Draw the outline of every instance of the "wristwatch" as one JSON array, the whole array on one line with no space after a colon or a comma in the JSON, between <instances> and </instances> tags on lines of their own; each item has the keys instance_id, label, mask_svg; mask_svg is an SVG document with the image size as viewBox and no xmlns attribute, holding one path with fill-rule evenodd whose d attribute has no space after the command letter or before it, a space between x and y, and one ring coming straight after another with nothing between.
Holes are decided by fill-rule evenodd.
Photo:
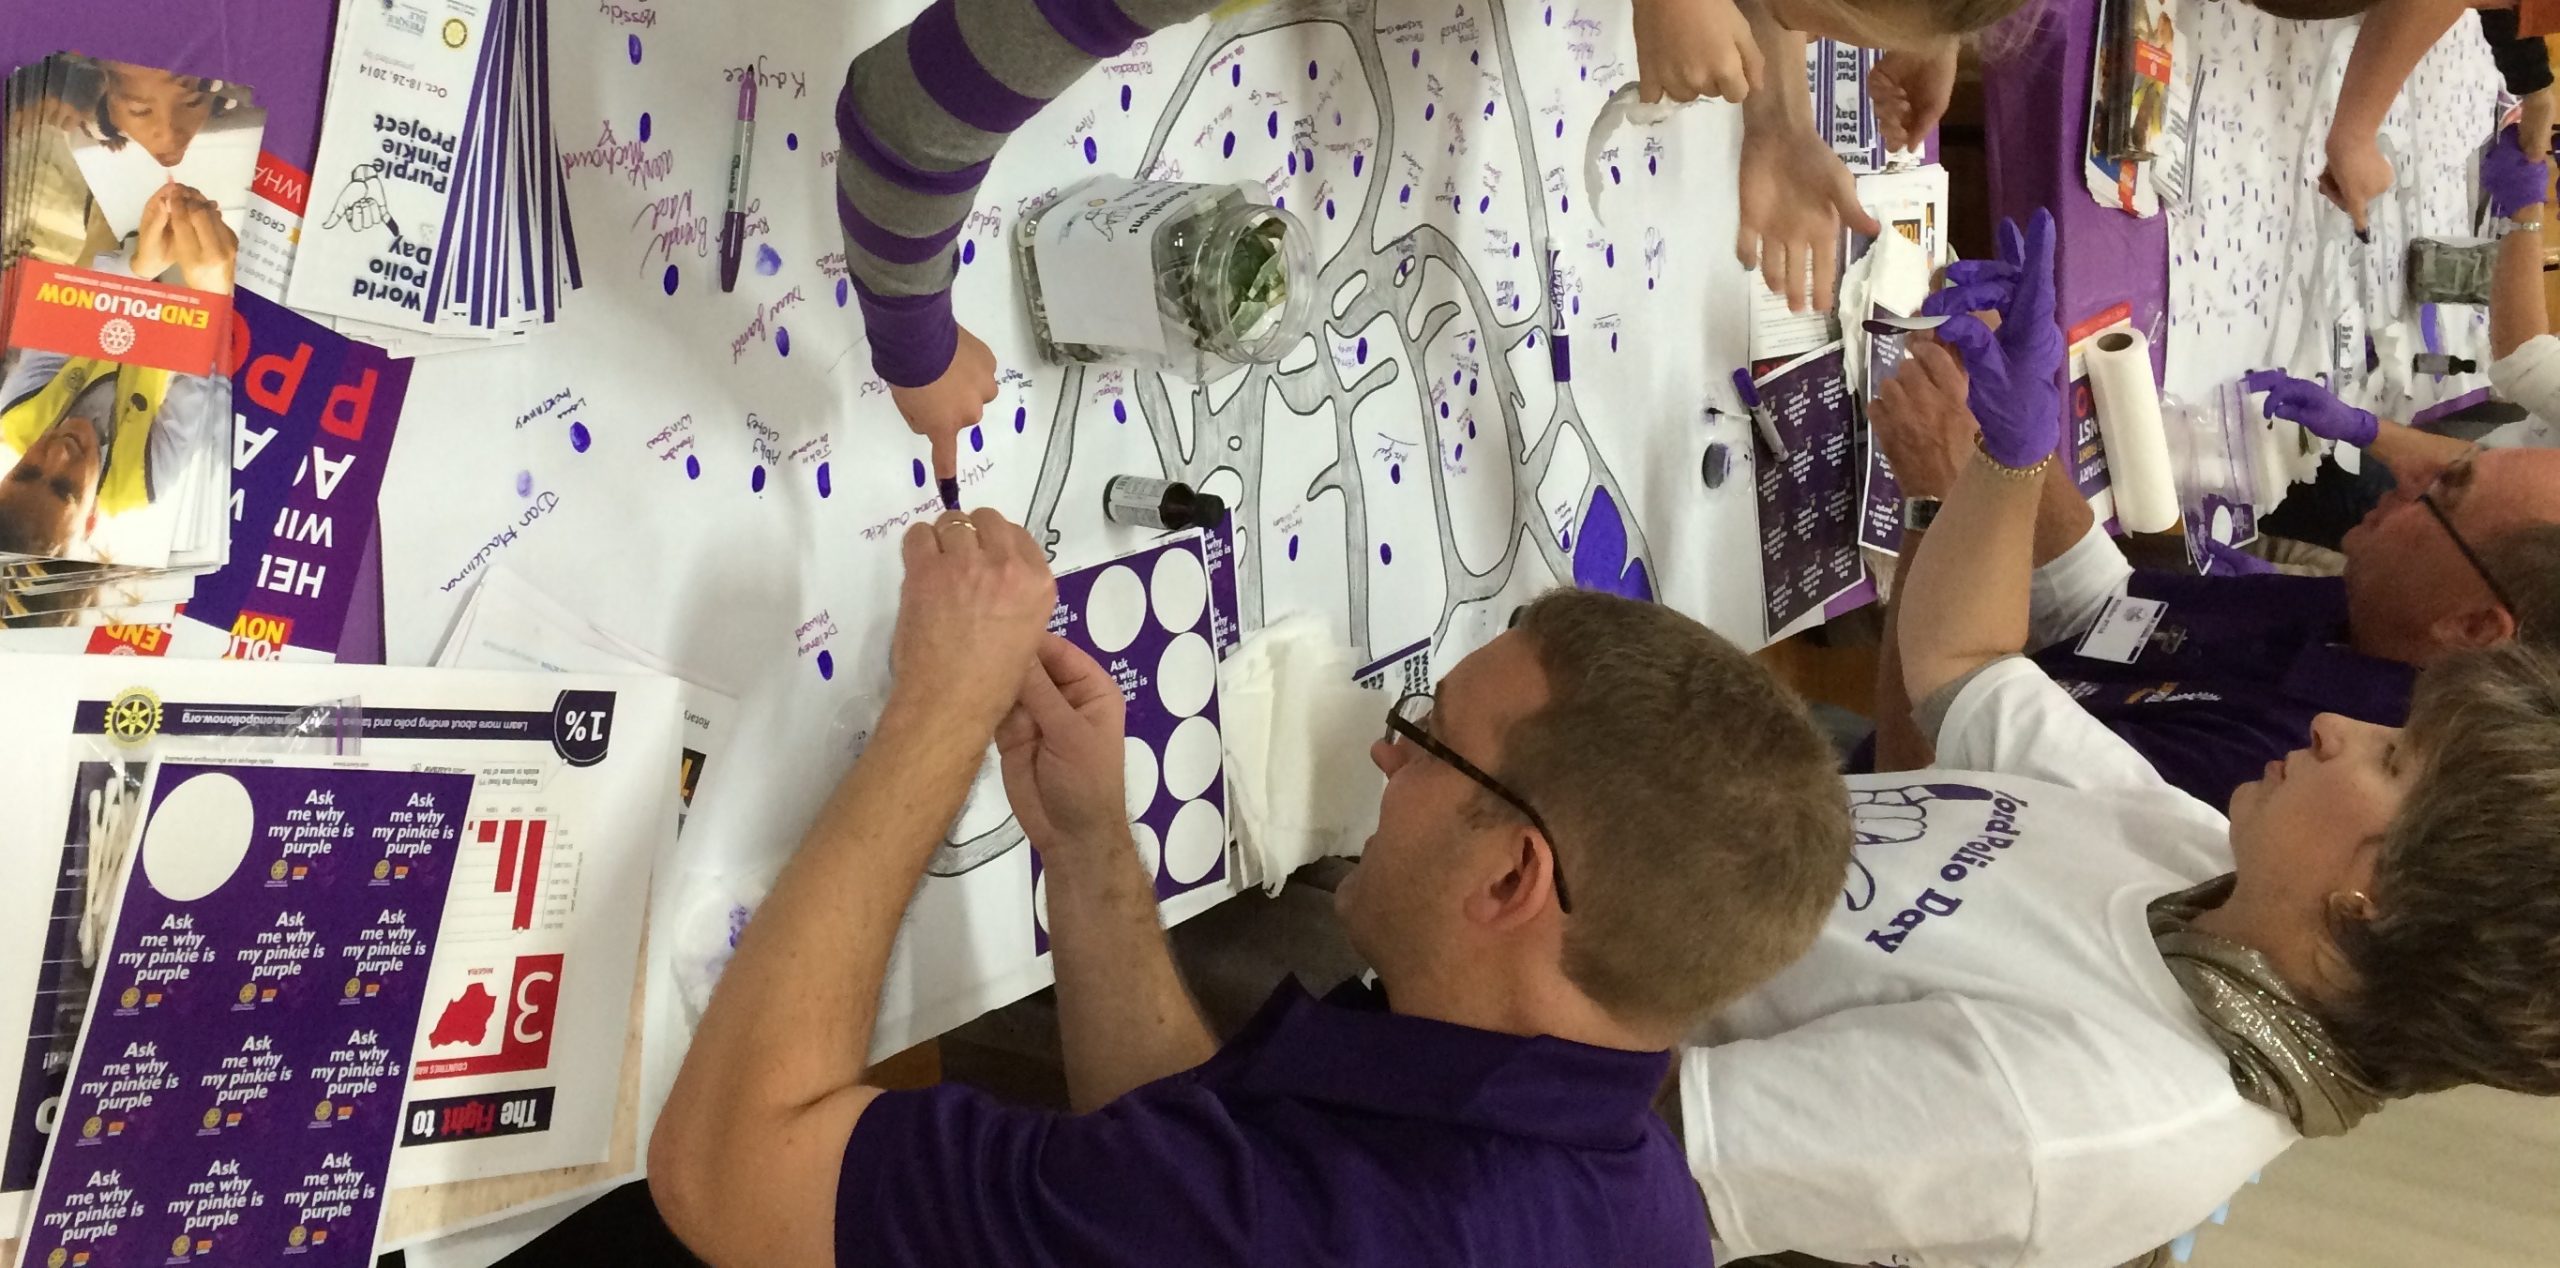
<instances>
[{"instance_id":1,"label":"wristwatch","mask_svg":"<svg viewBox=\"0 0 2560 1268\"><path fill-rule=\"evenodd\" d=\"M1915 497L1905 497L1902 504L1902 522L1904 530L1911 533L1921 533L1927 531L1938 515L1941 505L1941 499L1934 497Z\"/></svg>"}]
</instances>

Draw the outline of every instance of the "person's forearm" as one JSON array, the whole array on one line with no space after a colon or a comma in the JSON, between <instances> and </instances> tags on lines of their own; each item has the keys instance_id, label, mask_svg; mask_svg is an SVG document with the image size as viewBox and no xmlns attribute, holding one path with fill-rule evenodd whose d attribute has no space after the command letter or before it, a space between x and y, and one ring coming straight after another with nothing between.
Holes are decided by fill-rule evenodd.
<instances>
[{"instance_id":1,"label":"person's forearm","mask_svg":"<svg viewBox=\"0 0 2560 1268\"><path fill-rule=\"evenodd\" d=\"M938 379L949 366L958 340L948 289L956 266L951 255L993 157L1012 133L1103 58L1115 56L1151 31L1190 19L1215 7L1213 0L934 0L913 22L856 57L837 103L838 161L837 208L853 287L859 295L877 373L897 387L921 387Z\"/></svg>"},{"instance_id":2,"label":"person's forearm","mask_svg":"<svg viewBox=\"0 0 2560 1268\"><path fill-rule=\"evenodd\" d=\"M2538 230L2518 230L2507 234L2500 243L2492 284L2490 319L2493 358L2503 358L2534 337L2550 332L2544 292L2544 234ZM2520 223L2542 223L2548 215L2547 204L2520 208L2512 219Z\"/></svg>"},{"instance_id":3,"label":"person's forearm","mask_svg":"<svg viewBox=\"0 0 2560 1268\"><path fill-rule=\"evenodd\" d=\"M2041 492L2036 481L2001 472L1989 459L1979 457L1965 465L1933 525L1929 542L1913 561L1898 602L1900 651L1904 687L1909 699L1925 699L1975 667L2022 650L2028 634L2033 545L2032 526Z\"/></svg>"},{"instance_id":4,"label":"person's forearm","mask_svg":"<svg viewBox=\"0 0 2560 1268\"><path fill-rule=\"evenodd\" d=\"M1764 58L1765 80L1760 89L1750 94L1741 104L1745 129L1752 132L1799 131L1811 128L1813 115L1810 83L1805 68L1807 38L1782 26L1762 0L1738 0Z\"/></svg>"},{"instance_id":5,"label":"person's forearm","mask_svg":"<svg viewBox=\"0 0 2560 1268\"><path fill-rule=\"evenodd\" d=\"M2377 419L2377 437L2364 451L2368 457L2383 463L2400 483L2414 489L2429 483L2442 468L2468 454L2473 447L2470 443L2453 437L2422 431L2388 419Z\"/></svg>"},{"instance_id":6,"label":"person's forearm","mask_svg":"<svg viewBox=\"0 0 2560 1268\"><path fill-rule=\"evenodd\" d=\"M1913 720L1912 703L1903 679L1898 625L1913 562L1925 542L1925 534L1905 529L1895 566L1879 651L1874 705L1876 714L1874 770L1880 772L1925 769L1934 763L1934 745Z\"/></svg>"},{"instance_id":7,"label":"person's forearm","mask_svg":"<svg viewBox=\"0 0 2560 1268\"><path fill-rule=\"evenodd\" d=\"M722 1163L752 1167L758 1134L791 1111L856 1087L866 1067L885 969L903 913L931 853L960 809L992 731L923 703L893 699L869 745L836 790L742 935L692 1041L662 1119L661 1134L672 1129Z\"/></svg>"},{"instance_id":8,"label":"person's forearm","mask_svg":"<svg viewBox=\"0 0 2560 1268\"><path fill-rule=\"evenodd\" d=\"M2466 0L2385 0L2365 13L2346 69L2331 134L2371 138L2378 130L2412 70L2469 6Z\"/></svg>"},{"instance_id":9,"label":"person's forearm","mask_svg":"<svg viewBox=\"0 0 2560 1268\"><path fill-rule=\"evenodd\" d=\"M1196 1066L1214 1053L1218 1044L1180 978L1159 920L1155 893L1125 829L1106 841L1045 850L1043 860L1063 1059L1071 1110L1080 1113L1098 1109L1137 1087Z\"/></svg>"},{"instance_id":10,"label":"person's forearm","mask_svg":"<svg viewBox=\"0 0 2560 1268\"><path fill-rule=\"evenodd\" d=\"M2081 493L2075 478L2077 446L2068 435L2056 451L2055 460L2040 483L2034 523L2032 565L2041 568L2063 555L2086 536L2095 518L2086 497Z\"/></svg>"}]
</instances>

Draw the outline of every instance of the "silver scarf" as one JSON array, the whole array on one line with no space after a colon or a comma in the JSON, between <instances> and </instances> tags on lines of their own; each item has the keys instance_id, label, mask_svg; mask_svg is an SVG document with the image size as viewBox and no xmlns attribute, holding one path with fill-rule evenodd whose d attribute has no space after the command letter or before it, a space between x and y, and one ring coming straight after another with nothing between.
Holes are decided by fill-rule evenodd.
<instances>
[{"instance_id":1,"label":"silver scarf","mask_svg":"<svg viewBox=\"0 0 2560 1268\"><path fill-rule=\"evenodd\" d=\"M2227 875L2188 890L2164 896L2148 905L2148 922L2159 951L2228 1058L2235 1087L2245 1099L2287 1116L2304 1137L2343 1135L2382 1100L2318 1018L2259 951L2191 927L2195 917L2222 904L2231 894L2237 878Z\"/></svg>"}]
</instances>

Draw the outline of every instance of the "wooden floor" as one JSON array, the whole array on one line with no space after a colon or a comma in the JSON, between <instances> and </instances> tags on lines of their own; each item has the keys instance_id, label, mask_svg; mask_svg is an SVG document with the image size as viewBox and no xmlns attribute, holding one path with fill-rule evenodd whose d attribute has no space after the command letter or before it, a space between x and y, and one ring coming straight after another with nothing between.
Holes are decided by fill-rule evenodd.
<instances>
[{"instance_id":1,"label":"wooden floor","mask_svg":"<svg viewBox=\"0 0 2560 1268\"><path fill-rule=\"evenodd\" d=\"M2549 1268L2560 1263L2560 1100L2469 1089L2394 1105L2364 1122L2348 1137L2302 1143L2231 1201L2227 1224L2201 1229L2189 1268ZM1826 645L1803 635L1766 648L1758 658L1806 698L1869 714L1875 654L1873 642L1853 625L1828 631Z\"/></svg>"}]
</instances>

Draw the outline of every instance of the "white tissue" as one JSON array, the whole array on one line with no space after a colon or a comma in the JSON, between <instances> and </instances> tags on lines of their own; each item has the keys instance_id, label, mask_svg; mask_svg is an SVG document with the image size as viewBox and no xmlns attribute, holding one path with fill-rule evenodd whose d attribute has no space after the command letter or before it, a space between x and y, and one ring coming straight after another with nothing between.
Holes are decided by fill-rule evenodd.
<instances>
[{"instance_id":1,"label":"white tissue","mask_svg":"<svg viewBox=\"0 0 2560 1268\"><path fill-rule=\"evenodd\" d=\"M1240 880L1277 893L1297 867L1326 856L1358 854L1375 825L1383 778L1369 759L1369 745L1381 736L1387 701L1382 693L1362 689L1352 680L1357 667L1352 650L1333 643L1320 622L1300 615L1275 622L1243 641L1221 668L1219 685L1231 816L1238 841Z\"/></svg>"}]
</instances>

